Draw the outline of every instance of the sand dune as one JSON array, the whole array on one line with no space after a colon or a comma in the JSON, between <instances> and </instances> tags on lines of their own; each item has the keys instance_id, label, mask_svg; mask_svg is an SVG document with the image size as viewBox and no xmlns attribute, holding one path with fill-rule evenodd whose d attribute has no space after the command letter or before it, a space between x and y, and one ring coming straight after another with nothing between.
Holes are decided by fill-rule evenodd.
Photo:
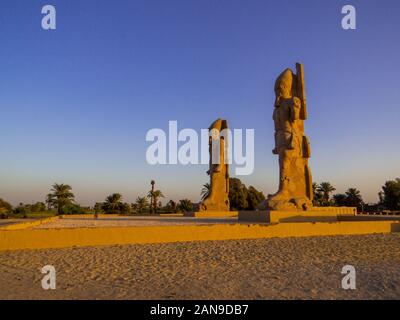
<instances>
[{"instance_id":1,"label":"sand dune","mask_svg":"<svg viewBox=\"0 0 400 320\"><path fill-rule=\"evenodd\" d=\"M400 299L400 234L381 235L351 236L223 241L118 246L6 252L0 253L0 299L6 299L148 299L349 299ZM48 264L55 265L57 272L57 289L53 291L44 291L39 284L42 278L41 267ZM341 268L348 263L356 267L357 273L357 289L346 291L341 288Z\"/></svg>"}]
</instances>

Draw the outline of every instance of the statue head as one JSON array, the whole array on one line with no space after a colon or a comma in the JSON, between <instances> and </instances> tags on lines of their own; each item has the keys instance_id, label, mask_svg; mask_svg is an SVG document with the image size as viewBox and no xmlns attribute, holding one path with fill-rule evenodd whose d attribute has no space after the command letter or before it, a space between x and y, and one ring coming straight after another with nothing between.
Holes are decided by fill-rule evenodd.
<instances>
[{"instance_id":1,"label":"statue head","mask_svg":"<svg viewBox=\"0 0 400 320\"><path fill-rule=\"evenodd\" d=\"M288 68L282 72L276 81L275 86L275 93L277 98L290 98L292 97L293 77L293 72Z\"/></svg>"},{"instance_id":2,"label":"statue head","mask_svg":"<svg viewBox=\"0 0 400 320\"><path fill-rule=\"evenodd\" d=\"M211 138L214 139L219 139L221 134L222 132L223 134L223 130L228 129L228 125L227 120L224 120L220 118L213 122L209 128ZM214 130L215 129L217 130Z\"/></svg>"}]
</instances>

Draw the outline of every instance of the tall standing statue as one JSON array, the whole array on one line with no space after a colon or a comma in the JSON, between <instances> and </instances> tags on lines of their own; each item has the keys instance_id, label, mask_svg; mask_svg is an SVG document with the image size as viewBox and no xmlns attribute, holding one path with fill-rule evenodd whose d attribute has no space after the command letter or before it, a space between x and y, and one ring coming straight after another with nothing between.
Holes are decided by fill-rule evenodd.
<instances>
[{"instance_id":1,"label":"tall standing statue","mask_svg":"<svg viewBox=\"0 0 400 320\"><path fill-rule=\"evenodd\" d=\"M218 119L213 122L209 128L210 137L209 138L209 145L210 161L208 173L210 177L210 189L206 198L201 202L199 211L204 212L221 212L230 210L229 199L229 166L226 162L225 152L228 142L223 134L223 130L228 129L228 124L226 120Z\"/></svg>"},{"instance_id":2,"label":"tall standing statue","mask_svg":"<svg viewBox=\"0 0 400 320\"><path fill-rule=\"evenodd\" d=\"M311 172L308 163L310 156L310 146L308 138L304 134L304 122L307 118L307 111L305 90L303 65L296 63L296 74L293 73L291 69L287 69L280 75L276 81L275 88L276 99L273 114L273 118L275 125L275 146L273 153L279 156L279 166L280 170L279 179L279 189L277 193L268 197L266 204L268 209L277 210L306 210L312 207L313 193Z\"/></svg>"}]
</instances>

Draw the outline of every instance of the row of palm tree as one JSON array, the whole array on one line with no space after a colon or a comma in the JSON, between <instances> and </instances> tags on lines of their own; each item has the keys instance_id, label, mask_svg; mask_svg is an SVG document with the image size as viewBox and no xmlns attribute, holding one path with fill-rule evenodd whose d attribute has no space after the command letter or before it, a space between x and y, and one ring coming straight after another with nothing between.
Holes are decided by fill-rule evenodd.
<instances>
[{"instance_id":1,"label":"row of palm tree","mask_svg":"<svg viewBox=\"0 0 400 320\"><path fill-rule=\"evenodd\" d=\"M102 212L107 213L128 213L132 211L139 214L147 212L151 214L157 214L161 209L165 212L171 213L180 211L183 212L193 210L193 205L191 201L187 199L180 200L178 204L174 201L170 200L163 209L160 199L165 197L161 190L155 190L155 181L151 179L151 188L147 195L142 197L141 196L137 197L136 201L130 205L122 201L122 195L118 193L113 194L108 196L103 203L97 203L95 206L95 212L98 213Z\"/></svg>"},{"instance_id":2,"label":"row of palm tree","mask_svg":"<svg viewBox=\"0 0 400 320\"><path fill-rule=\"evenodd\" d=\"M177 204L175 201L171 200L163 207L161 206L160 201L158 204L156 213L161 209L165 212L171 213L182 212L187 212L192 211L194 207L192 202L190 200L186 199L181 199ZM150 213L154 213L154 207L152 211L151 212L151 207L148 201L148 198L144 197L138 197L135 202L132 206L133 211L139 214L149 211Z\"/></svg>"},{"instance_id":3,"label":"row of palm tree","mask_svg":"<svg viewBox=\"0 0 400 320\"><path fill-rule=\"evenodd\" d=\"M157 214L161 206L160 199L165 197L161 190L155 190L155 181L151 179L151 188L146 196L137 198L135 203L131 205L127 204L122 201L122 194L115 193L108 196L103 203L96 204L95 211L98 210L109 213L116 212L128 212L132 209L139 214L147 211L151 214ZM344 205L360 207L363 203L360 191L355 188L350 188L343 194L336 194L331 197L332 193L337 189L328 182L323 182L319 184L313 182L314 198L314 206ZM70 185L56 183L52 185L50 192L46 197L46 202L48 209L56 209L58 214L62 214L66 207L75 205L75 198ZM172 212L183 211L189 211L193 210L193 205L191 201L187 199L181 199L178 204L171 199L164 208L164 211ZM210 194L210 183L205 183L201 191L201 199L203 200Z\"/></svg>"},{"instance_id":4,"label":"row of palm tree","mask_svg":"<svg viewBox=\"0 0 400 320\"><path fill-rule=\"evenodd\" d=\"M75 202L75 197L69 184L61 184L55 183L52 187L49 194L46 197L47 209L56 209L58 214L63 214L63 208ZM160 206L159 200L164 197L163 193L159 190L154 190L155 185L155 181L151 180L151 190L148 192L147 197L139 197L136 199L135 208L137 212L142 213L145 209L149 208L151 213L157 214L157 210ZM119 212L127 209L127 204L123 203L121 194L117 193L114 193L106 197L104 203L97 203L94 210L101 210L108 213ZM150 199L150 207L147 200L147 199Z\"/></svg>"},{"instance_id":5,"label":"row of palm tree","mask_svg":"<svg viewBox=\"0 0 400 320\"><path fill-rule=\"evenodd\" d=\"M354 188L350 188L343 194L336 194L331 197L331 194L337 189L328 182L321 182L320 184L314 183L313 184L314 199L313 201L315 206L328 206L332 205L341 206L348 206L362 208L363 206L363 202L362 198L361 193L358 189Z\"/></svg>"}]
</instances>

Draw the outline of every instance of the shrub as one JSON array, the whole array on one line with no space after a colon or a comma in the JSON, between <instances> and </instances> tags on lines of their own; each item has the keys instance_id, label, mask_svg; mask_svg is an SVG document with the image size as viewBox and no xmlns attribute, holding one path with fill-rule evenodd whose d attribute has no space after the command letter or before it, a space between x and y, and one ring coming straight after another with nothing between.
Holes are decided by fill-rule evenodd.
<instances>
[{"instance_id":1,"label":"shrub","mask_svg":"<svg viewBox=\"0 0 400 320\"><path fill-rule=\"evenodd\" d=\"M193 211L193 204L190 200L186 199L181 199L183 200L180 200L178 205L177 207L180 212L188 212Z\"/></svg>"},{"instance_id":2,"label":"shrub","mask_svg":"<svg viewBox=\"0 0 400 320\"><path fill-rule=\"evenodd\" d=\"M11 204L10 204L2 199L0 197L0 214L4 214L5 215L9 213L11 213L12 209L12 208Z\"/></svg>"},{"instance_id":3,"label":"shrub","mask_svg":"<svg viewBox=\"0 0 400 320\"><path fill-rule=\"evenodd\" d=\"M8 219L8 214L6 213L0 213L0 219Z\"/></svg>"},{"instance_id":4,"label":"shrub","mask_svg":"<svg viewBox=\"0 0 400 320\"><path fill-rule=\"evenodd\" d=\"M80 205L76 204L67 204L61 208L61 214L68 215L85 214L85 211Z\"/></svg>"}]
</instances>

